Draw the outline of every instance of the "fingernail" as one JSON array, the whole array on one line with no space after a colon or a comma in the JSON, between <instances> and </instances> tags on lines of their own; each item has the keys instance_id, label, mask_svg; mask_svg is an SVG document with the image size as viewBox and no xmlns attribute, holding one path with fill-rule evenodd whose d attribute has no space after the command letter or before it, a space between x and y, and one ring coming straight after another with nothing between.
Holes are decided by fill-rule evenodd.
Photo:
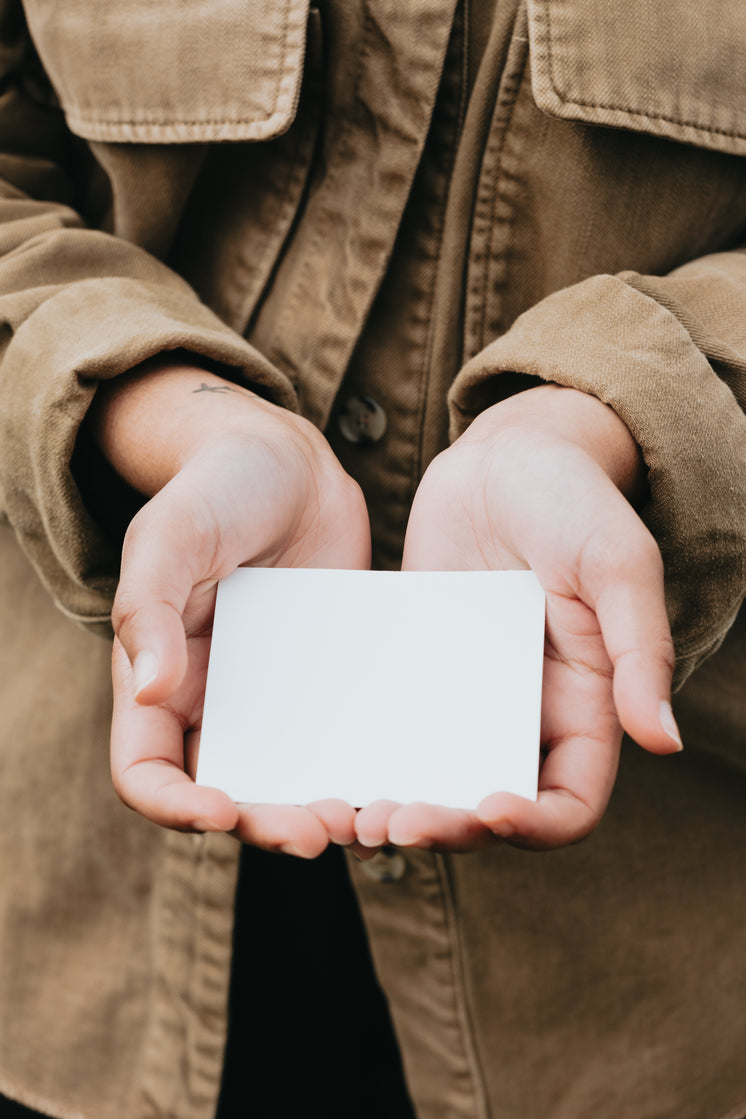
<instances>
[{"instance_id":1,"label":"fingernail","mask_svg":"<svg viewBox=\"0 0 746 1119\"><path fill-rule=\"evenodd\" d=\"M506 820L507 821L501 821L496 825L491 825L491 829L496 836L506 840L512 838L516 833L516 828L512 823Z\"/></svg>"},{"instance_id":2,"label":"fingernail","mask_svg":"<svg viewBox=\"0 0 746 1119\"><path fill-rule=\"evenodd\" d=\"M197 818L192 823L192 827L199 832L218 832L223 831L226 829L216 822L208 818Z\"/></svg>"},{"instance_id":3,"label":"fingernail","mask_svg":"<svg viewBox=\"0 0 746 1119\"><path fill-rule=\"evenodd\" d=\"M136 699L142 690L156 679L158 674L159 666L158 660L155 654L149 650L144 650L137 654L133 666L133 674L134 692Z\"/></svg>"},{"instance_id":4,"label":"fingernail","mask_svg":"<svg viewBox=\"0 0 746 1119\"><path fill-rule=\"evenodd\" d=\"M357 842L364 847L380 847L385 840L378 837L366 837L358 834L357 837Z\"/></svg>"},{"instance_id":5,"label":"fingernail","mask_svg":"<svg viewBox=\"0 0 746 1119\"><path fill-rule=\"evenodd\" d=\"M420 842L422 837L416 833L409 833L405 831L399 832L395 827L389 830L389 842L396 846L413 846Z\"/></svg>"},{"instance_id":6,"label":"fingernail","mask_svg":"<svg viewBox=\"0 0 746 1119\"><path fill-rule=\"evenodd\" d=\"M361 862L366 862L372 859L379 851L381 847L372 847L367 850L358 845L359 846L351 848L351 852L355 859Z\"/></svg>"},{"instance_id":7,"label":"fingernail","mask_svg":"<svg viewBox=\"0 0 746 1119\"><path fill-rule=\"evenodd\" d=\"M668 736L676 743L678 751L683 750L683 745L680 734L672 709L671 704L667 701L660 702L659 712L660 724Z\"/></svg>"},{"instance_id":8,"label":"fingernail","mask_svg":"<svg viewBox=\"0 0 746 1119\"><path fill-rule=\"evenodd\" d=\"M279 847L279 852L299 858L307 859L310 857L291 843L285 843Z\"/></svg>"}]
</instances>

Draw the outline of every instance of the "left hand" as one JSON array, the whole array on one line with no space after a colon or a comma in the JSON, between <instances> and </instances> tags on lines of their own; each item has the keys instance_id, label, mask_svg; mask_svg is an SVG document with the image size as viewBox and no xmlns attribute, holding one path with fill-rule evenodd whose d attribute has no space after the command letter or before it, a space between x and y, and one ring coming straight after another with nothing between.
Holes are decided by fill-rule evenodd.
<instances>
[{"instance_id":1,"label":"left hand","mask_svg":"<svg viewBox=\"0 0 746 1119\"><path fill-rule=\"evenodd\" d=\"M416 495L407 531L402 568L412 570L534 569L546 593L547 607L541 733L542 762L537 802L506 793L487 795L473 813L417 803L403 806L379 802L360 810L355 824L359 840L372 846L382 843L457 851L476 850L499 839L530 848L551 848L579 841L600 822L614 784L623 729L648 751L663 754L679 751L680 743L670 704L673 651L664 598L662 563L658 547L629 502L645 495L645 471L639 452L626 426L608 406L580 392L549 385L527 391L491 408L477 418L465 434L429 466Z\"/></svg>"}]
</instances>

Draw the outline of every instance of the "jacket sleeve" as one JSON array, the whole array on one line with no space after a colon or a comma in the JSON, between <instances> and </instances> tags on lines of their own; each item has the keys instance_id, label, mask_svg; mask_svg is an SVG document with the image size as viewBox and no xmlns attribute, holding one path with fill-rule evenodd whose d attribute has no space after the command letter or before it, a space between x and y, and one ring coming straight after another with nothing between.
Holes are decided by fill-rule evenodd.
<instances>
[{"instance_id":1,"label":"jacket sleeve","mask_svg":"<svg viewBox=\"0 0 746 1119\"><path fill-rule=\"evenodd\" d=\"M251 347L207 309L184 281L146 252L122 240L86 226L75 203L80 179L72 172L90 153L66 128L62 112L37 95L36 63L18 4L0 2L0 515L10 522L21 545L61 609L80 622L94 625L107 622L118 569L118 553L89 515L70 468L77 434L98 382L112 378L158 353L180 349L229 369L229 375L260 390L279 403L293 408L295 399L291 384Z\"/></svg>"},{"instance_id":2,"label":"jacket sleeve","mask_svg":"<svg viewBox=\"0 0 746 1119\"><path fill-rule=\"evenodd\" d=\"M665 277L650 277L628 272L615 276L596 276L551 295L519 318L508 332L467 363L454 383L450 396L452 436L460 434L479 411L538 380L578 388L603 400L624 420L639 445L648 469L650 497L642 515L659 544L665 565L667 601L677 655L675 682L679 686L696 666L720 645L742 602L746 585L746 252L718 253L687 264Z\"/></svg>"}]
</instances>

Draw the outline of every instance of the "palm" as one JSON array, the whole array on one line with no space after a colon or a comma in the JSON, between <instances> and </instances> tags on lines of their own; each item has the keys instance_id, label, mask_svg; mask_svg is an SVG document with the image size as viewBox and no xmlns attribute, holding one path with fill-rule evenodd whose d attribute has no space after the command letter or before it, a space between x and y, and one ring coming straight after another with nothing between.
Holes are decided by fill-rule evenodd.
<instances>
[{"instance_id":1,"label":"palm","mask_svg":"<svg viewBox=\"0 0 746 1119\"><path fill-rule=\"evenodd\" d=\"M354 837L352 808L338 803L320 806L315 810L233 805L222 792L195 786L184 771L195 773L217 582L239 565L360 567L369 563L369 533L366 510L359 491L320 443L322 462L309 465L310 447L278 446L273 438L229 439L188 465L137 515L125 546L115 621L121 640L114 647L115 712L112 734L112 772L121 798L154 821L171 827L237 831L242 839L264 846L315 855L331 836L349 843ZM154 650L160 673L135 692L132 669L122 646Z\"/></svg>"},{"instance_id":2,"label":"palm","mask_svg":"<svg viewBox=\"0 0 746 1119\"><path fill-rule=\"evenodd\" d=\"M535 805L508 794L497 794L488 798L489 811L495 822L509 816L513 832L505 828L505 835L522 844L541 847L569 842L588 832L596 824L611 791L615 774L621 733L613 702L611 667L595 613L572 593L566 573L556 575L552 584L546 578L547 604L541 732L542 762L539 777L539 796ZM495 529L500 519L493 506L470 486L462 501L449 500L447 524L435 510L425 508L431 499L439 511L444 508L435 491L423 494L424 500L410 529L416 534L414 547L426 549L433 566L500 569L523 568L529 565ZM493 837L490 830L456 813L440 844L446 846L479 846ZM444 820L438 815L438 826L442 828Z\"/></svg>"},{"instance_id":3,"label":"palm","mask_svg":"<svg viewBox=\"0 0 746 1119\"><path fill-rule=\"evenodd\" d=\"M521 428L519 437L499 446L483 435L485 423L472 438L471 431L430 466L416 495L407 532L404 566L414 570L461 570L533 568L548 595L541 730L542 762L536 803L504 792L488 795L473 814L423 805L372 805L358 815L358 835L373 842L385 833L391 843L469 851L502 837L520 845L539 848L572 843L589 833L601 818L613 786L621 738L619 703L629 731L643 730L640 740L650 749L671 751L657 721L659 679L668 669L652 659L645 663L646 643L659 653L667 633L662 586L654 560L649 565L646 529L598 465L575 445L540 432L536 439ZM632 548L635 564L624 566L626 548ZM616 674L610 656L617 656Z\"/></svg>"}]
</instances>

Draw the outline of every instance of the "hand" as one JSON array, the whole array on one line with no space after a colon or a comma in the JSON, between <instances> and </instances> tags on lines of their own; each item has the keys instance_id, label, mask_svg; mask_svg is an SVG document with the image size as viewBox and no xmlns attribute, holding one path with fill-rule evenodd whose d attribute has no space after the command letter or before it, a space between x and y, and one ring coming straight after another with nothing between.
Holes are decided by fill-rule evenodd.
<instances>
[{"instance_id":1,"label":"hand","mask_svg":"<svg viewBox=\"0 0 746 1119\"><path fill-rule=\"evenodd\" d=\"M573 390L543 385L486 410L452 447L432 462L417 492L408 525L403 564L405 570L533 568L548 595L541 732L542 760L537 803L501 792L486 797L473 814L424 805L374 804L359 812L356 827L361 841L464 851L475 849L502 838L522 847L549 848L579 841L597 825L606 807L616 774L622 727L646 750L663 754L681 749L669 701L674 656L664 602L662 562L656 544L624 495L639 500L644 494L644 471L636 445L623 422L601 402Z\"/></svg>"},{"instance_id":2,"label":"hand","mask_svg":"<svg viewBox=\"0 0 746 1119\"><path fill-rule=\"evenodd\" d=\"M126 536L114 613L112 775L122 801L157 823L182 830L229 831L257 846L313 857L331 840L346 844L354 842L354 810L337 800L308 807L236 806L222 791L196 786L189 775L195 769L217 581L240 565L366 567L369 563L369 530L365 503L355 482L344 472L319 432L304 420L210 374L190 367L150 365L103 394L91 419L95 435L113 465L130 484L152 498L132 521Z\"/></svg>"}]
</instances>

